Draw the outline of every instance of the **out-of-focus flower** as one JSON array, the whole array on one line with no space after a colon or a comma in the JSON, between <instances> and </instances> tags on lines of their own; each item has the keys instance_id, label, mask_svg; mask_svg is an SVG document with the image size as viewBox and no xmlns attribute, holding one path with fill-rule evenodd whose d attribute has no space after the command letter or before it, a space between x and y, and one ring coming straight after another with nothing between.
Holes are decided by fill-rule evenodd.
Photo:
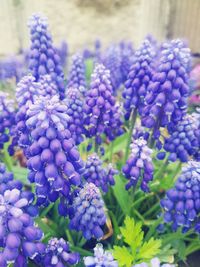
<instances>
[{"instance_id":1,"label":"out-of-focus flower","mask_svg":"<svg viewBox=\"0 0 200 267\"><path fill-rule=\"evenodd\" d=\"M93 237L97 239L100 239L103 235L103 231L101 227L105 224L106 220L104 202L101 196L99 189L92 183L87 183L80 191L75 199L74 198L72 209L73 207L73 213L72 217L70 221L70 228L75 230L78 231L82 231L84 237L89 240Z\"/></svg>"},{"instance_id":2,"label":"out-of-focus flower","mask_svg":"<svg viewBox=\"0 0 200 267\"><path fill-rule=\"evenodd\" d=\"M102 244L97 244L95 248L94 249L94 256L92 256L84 257L84 266L89 267L118 267L118 265L117 261L114 260L112 253L108 251L104 251Z\"/></svg>"},{"instance_id":3,"label":"out-of-focus flower","mask_svg":"<svg viewBox=\"0 0 200 267\"><path fill-rule=\"evenodd\" d=\"M84 172L83 176L86 181L92 183L93 183L98 187L99 187L105 192L109 191L108 190L108 186L113 185L115 184L114 177L118 172L117 169L116 171L110 163L107 168L105 168L103 167L103 163L100 159L97 154L89 155L86 163Z\"/></svg>"},{"instance_id":4,"label":"out-of-focus flower","mask_svg":"<svg viewBox=\"0 0 200 267\"><path fill-rule=\"evenodd\" d=\"M149 262L151 263L142 263L134 265L133 267L173 267L177 266L175 264L171 264L167 263L161 264L160 260L158 258L154 258Z\"/></svg>"},{"instance_id":5,"label":"out-of-focus flower","mask_svg":"<svg viewBox=\"0 0 200 267\"><path fill-rule=\"evenodd\" d=\"M200 217L199 219L200 207L200 162L190 161L184 168L183 166L182 172L177 181L174 188L167 191L166 196L162 201L161 199L161 205L164 210L164 219L166 223L172 223L172 229L176 231L178 227L182 227L183 232L187 231L193 228L198 232L200 232L199 225Z\"/></svg>"},{"instance_id":6,"label":"out-of-focus flower","mask_svg":"<svg viewBox=\"0 0 200 267\"><path fill-rule=\"evenodd\" d=\"M147 146L147 142L142 137L132 142L131 147L131 153L125 165L122 169L123 172L125 176L129 181L126 186L127 191L131 186L135 187L139 181L140 177L141 179L141 189L145 192L149 192L148 183L153 180L153 165L151 156L152 152L152 150Z\"/></svg>"}]
</instances>

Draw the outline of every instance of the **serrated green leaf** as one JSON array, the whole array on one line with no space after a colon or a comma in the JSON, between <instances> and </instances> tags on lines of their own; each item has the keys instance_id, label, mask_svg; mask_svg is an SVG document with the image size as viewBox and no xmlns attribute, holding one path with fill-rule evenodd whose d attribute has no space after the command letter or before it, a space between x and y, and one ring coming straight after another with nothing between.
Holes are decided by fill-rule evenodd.
<instances>
[{"instance_id":1,"label":"serrated green leaf","mask_svg":"<svg viewBox=\"0 0 200 267\"><path fill-rule=\"evenodd\" d=\"M155 256L160 252L161 242L161 240L156 240L153 238L152 238L148 241L143 243L143 244L140 249L138 254L137 255L137 259L144 259L144 260L153 258Z\"/></svg>"},{"instance_id":2,"label":"serrated green leaf","mask_svg":"<svg viewBox=\"0 0 200 267\"><path fill-rule=\"evenodd\" d=\"M114 246L114 250L113 253L114 257L118 262L120 267L126 266L127 267L131 267L132 265L133 258L131 254L125 246L121 247L117 246Z\"/></svg>"}]
</instances>

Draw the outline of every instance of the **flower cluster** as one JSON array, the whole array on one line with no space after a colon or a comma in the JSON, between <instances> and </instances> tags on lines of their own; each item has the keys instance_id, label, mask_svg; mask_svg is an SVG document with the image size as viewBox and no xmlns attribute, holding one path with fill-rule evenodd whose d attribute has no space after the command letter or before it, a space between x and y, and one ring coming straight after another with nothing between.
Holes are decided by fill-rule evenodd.
<instances>
[{"instance_id":1,"label":"flower cluster","mask_svg":"<svg viewBox=\"0 0 200 267\"><path fill-rule=\"evenodd\" d=\"M160 127L167 127L171 124L175 124L182 119L182 117L186 114L187 108L187 99L189 90L188 81L188 75L191 57L189 48L187 48L183 42L179 40L171 40L173 41L164 43L162 49L161 54L161 58L159 63L158 70L154 74L148 87L148 92L145 98L145 107L143 110L143 114L142 123L145 127L154 129L153 134L153 139L158 139L160 135Z\"/></svg>"},{"instance_id":2,"label":"flower cluster","mask_svg":"<svg viewBox=\"0 0 200 267\"><path fill-rule=\"evenodd\" d=\"M142 263L134 265L133 267L175 267L175 264L168 264L170 263L161 264L160 260L157 258L153 258L148 265L148 263Z\"/></svg>"},{"instance_id":3,"label":"flower cluster","mask_svg":"<svg viewBox=\"0 0 200 267\"><path fill-rule=\"evenodd\" d=\"M71 68L69 74L68 82L67 84L67 88L76 88L84 95L86 92L86 73L85 66L83 58L81 54L74 54L76 55L72 56L72 63Z\"/></svg>"},{"instance_id":4,"label":"flower cluster","mask_svg":"<svg viewBox=\"0 0 200 267\"><path fill-rule=\"evenodd\" d=\"M4 82L4 81L8 81L9 79L13 79L13 78L17 81L21 78L23 71L23 63L21 59L17 57L12 57L14 56L10 57L0 60L0 80Z\"/></svg>"},{"instance_id":5,"label":"flower cluster","mask_svg":"<svg viewBox=\"0 0 200 267\"><path fill-rule=\"evenodd\" d=\"M86 163L85 168L83 175L84 178L87 182L95 184L96 186L101 188L104 192L107 192L108 190L109 185L115 185L114 176L119 172L113 168L111 164L109 164L107 168L103 168L103 163L100 159L97 154L93 154L89 156Z\"/></svg>"},{"instance_id":6,"label":"flower cluster","mask_svg":"<svg viewBox=\"0 0 200 267\"><path fill-rule=\"evenodd\" d=\"M63 238L57 239L58 238L53 238L48 241L44 255L42 259L43 266L47 266L51 267L58 266L69 266L77 264L79 260L79 254L77 253L72 253L70 250L69 245Z\"/></svg>"},{"instance_id":7,"label":"flower cluster","mask_svg":"<svg viewBox=\"0 0 200 267\"><path fill-rule=\"evenodd\" d=\"M169 160L176 161L177 157L178 158L183 162L187 162L188 161L190 156L194 155L199 151L200 135L200 121L198 117L194 115L186 115L178 124L173 126L169 131L170 135L168 139L167 137L165 140L164 149L169 152L170 152Z\"/></svg>"},{"instance_id":8,"label":"flower cluster","mask_svg":"<svg viewBox=\"0 0 200 267\"><path fill-rule=\"evenodd\" d=\"M184 168L183 166L182 172L177 181L174 188L167 191L165 199L161 200L161 205L164 209L164 220L168 223L172 223L172 229L176 231L178 227L182 227L182 231L186 231L193 228L198 232L200 232L199 222L200 218L199 219L200 205L200 162L196 162L190 161Z\"/></svg>"},{"instance_id":9,"label":"flower cluster","mask_svg":"<svg viewBox=\"0 0 200 267\"><path fill-rule=\"evenodd\" d=\"M135 52L134 57L134 62L130 69L127 80L125 83L125 88L123 93L124 103L124 108L126 112L125 117L127 119L129 119L130 115L135 109L142 113L142 109L144 105L144 99L147 93L147 89L150 81L151 81L154 70L154 64L155 52L150 42L146 39L142 44L140 48Z\"/></svg>"},{"instance_id":10,"label":"flower cluster","mask_svg":"<svg viewBox=\"0 0 200 267\"><path fill-rule=\"evenodd\" d=\"M149 191L148 184L149 182L153 180L153 165L151 156L152 152L152 150L147 146L147 142L142 137L132 142L131 147L131 153L125 165L122 169L123 172L125 176L129 181L126 186L127 191L131 186L136 186L140 178L141 178L141 189L145 192Z\"/></svg>"},{"instance_id":11,"label":"flower cluster","mask_svg":"<svg viewBox=\"0 0 200 267\"><path fill-rule=\"evenodd\" d=\"M113 113L112 112L115 105L115 99L113 95L112 87L110 79L110 73L108 69L107 71L102 64L97 64L92 75L91 80L91 87L86 96L86 101L85 108L86 118L85 123L88 127L88 133L89 137L96 137L97 143L101 143L100 135L105 132L105 130L112 118Z\"/></svg>"},{"instance_id":12,"label":"flower cluster","mask_svg":"<svg viewBox=\"0 0 200 267\"><path fill-rule=\"evenodd\" d=\"M29 110L27 111L28 117L26 124L31 134L31 140L32 142L29 148L29 159L27 163L29 170L30 168L29 179L30 181L36 184L37 204L44 204L48 200L54 202L59 197L59 193L67 198L69 197L71 185L78 186L81 182L80 173L82 172L83 164L78 151L68 129L68 123L67 106L60 102L58 96L55 96L50 99L47 97L40 97L35 100L34 104L30 106Z\"/></svg>"},{"instance_id":13,"label":"flower cluster","mask_svg":"<svg viewBox=\"0 0 200 267\"><path fill-rule=\"evenodd\" d=\"M10 99L8 94L3 92L0 92L0 149L2 149L5 143L9 141L9 133L13 124L15 123L14 106L14 101Z\"/></svg>"},{"instance_id":14,"label":"flower cluster","mask_svg":"<svg viewBox=\"0 0 200 267\"><path fill-rule=\"evenodd\" d=\"M32 74L36 79L36 81L40 80L40 77L46 74L51 75L52 79L56 83L61 99L64 98L64 90L65 92L64 83L64 75L63 73L59 55L53 45L52 38L48 30L48 26L47 19L43 17L38 14L34 14L30 19L28 24L30 29L31 39L31 48L29 56L29 68Z\"/></svg>"},{"instance_id":15,"label":"flower cluster","mask_svg":"<svg viewBox=\"0 0 200 267\"><path fill-rule=\"evenodd\" d=\"M97 244L95 248L94 249L94 256L92 256L84 257L84 266L87 267L118 267L118 265L117 261L114 260L112 253L108 251L104 251L102 244Z\"/></svg>"},{"instance_id":16,"label":"flower cluster","mask_svg":"<svg viewBox=\"0 0 200 267\"><path fill-rule=\"evenodd\" d=\"M100 239L103 235L103 230L100 228L105 224L106 220L104 202L101 196L99 189L92 183L86 183L82 189L80 191L75 199L74 198L72 209L73 207L73 213L72 217L70 221L70 228L78 231L82 231L84 237L89 240L93 237L97 239Z\"/></svg>"},{"instance_id":17,"label":"flower cluster","mask_svg":"<svg viewBox=\"0 0 200 267\"><path fill-rule=\"evenodd\" d=\"M69 88L66 93L66 97L67 113L69 115L68 128L74 140L77 145L81 143L83 140L83 134L85 133L85 129L83 124L84 112L83 108L84 104L82 100L81 94L79 90L74 88Z\"/></svg>"}]
</instances>

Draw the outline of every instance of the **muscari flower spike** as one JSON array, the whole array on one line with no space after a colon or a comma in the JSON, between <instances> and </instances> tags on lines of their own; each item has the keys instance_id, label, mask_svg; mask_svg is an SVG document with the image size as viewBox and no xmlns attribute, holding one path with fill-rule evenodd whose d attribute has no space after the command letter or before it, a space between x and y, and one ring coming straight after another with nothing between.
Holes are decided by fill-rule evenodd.
<instances>
[{"instance_id":1,"label":"muscari flower spike","mask_svg":"<svg viewBox=\"0 0 200 267\"><path fill-rule=\"evenodd\" d=\"M80 91L82 95L85 95L86 91L86 68L84 63L83 56L80 54L78 53L73 56L72 57L72 61L71 68L69 72L69 77L68 79L67 88L76 88Z\"/></svg>"},{"instance_id":2,"label":"muscari flower spike","mask_svg":"<svg viewBox=\"0 0 200 267\"><path fill-rule=\"evenodd\" d=\"M15 116L14 101L10 99L8 94L4 92L0 92L0 149L3 149L5 143L9 141L9 133L11 130L12 126L15 122Z\"/></svg>"},{"instance_id":3,"label":"muscari flower spike","mask_svg":"<svg viewBox=\"0 0 200 267\"><path fill-rule=\"evenodd\" d=\"M150 81L151 81L154 70L154 66L155 52L150 42L146 38L143 42L140 48L135 52L134 57L134 62L130 69L127 80L125 83L125 88L123 94L124 101L125 119L129 119L132 111L137 110L141 115L144 104L144 99L147 93L147 89Z\"/></svg>"},{"instance_id":4,"label":"muscari flower spike","mask_svg":"<svg viewBox=\"0 0 200 267\"><path fill-rule=\"evenodd\" d=\"M159 139L160 133L160 127L168 127L172 124L175 124L183 118L186 113L187 109L187 99L189 91L188 80L188 75L190 66L190 62L191 58L190 51L183 42L177 39L163 44L161 52L161 57L157 72L155 72L148 87L148 92L145 98L145 107L143 110L142 118L142 122L143 126L153 129L153 139Z\"/></svg>"},{"instance_id":5,"label":"muscari flower spike","mask_svg":"<svg viewBox=\"0 0 200 267\"><path fill-rule=\"evenodd\" d=\"M37 205L45 204L47 200L54 202L59 196L63 197L67 200L70 194L71 186L79 186L81 182L80 174L81 174L83 167L83 163L69 131L68 128L68 122L67 107L64 103L60 102L58 96L55 96L50 99L47 97L40 97L36 99L34 103L27 112L29 119L25 122L31 133L31 139L32 143L29 147L29 158L27 164L30 171L29 174L29 181L36 184ZM60 205L64 205L63 200Z\"/></svg>"},{"instance_id":6,"label":"muscari flower spike","mask_svg":"<svg viewBox=\"0 0 200 267\"><path fill-rule=\"evenodd\" d=\"M40 80L41 76L49 74L57 86L58 90L57 90L60 95L61 99L63 99L65 90L64 85L64 75L62 70L61 61L59 56L55 48L54 49L52 38L48 28L47 18L42 16L38 14L33 14L30 19L28 25L30 29L31 41L31 47L29 57L29 69L34 77L36 78L36 81Z\"/></svg>"},{"instance_id":7,"label":"muscari flower spike","mask_svg":"<svg viewBox=\"0 0 200 267\"><path fill-rule=\"evenodd\" d=\"M166 196L162 201L161 199L161 205L164 210L164 219L166 223L172 223L172 229L176 231L181 226L183 233L191 229L195 229L200 234L200 219L199 215L200 211L200 162L190 161L187 165L182 168L182 172L175 184L174 188L167 191Z\"/></svg>"},{"instance_id":8,"label":"muscari flower spike","mask_svg":"<svg viewBox=\"0 0 200 267\"><path fill-rule=\"evenodd\" d=\"M5 267L10 263L14 263L14 267L22 266L22 262L25 267L28 259L29 258L34 259L37 254L41 252L42 245L40 241L43 235L42 231L34 225L33 217L37 216L37 208L33 205L34 197L32 193L27 191L23 191L21 182L13 179L13 173L7 173L4 165L0 163L0 182L1 180L0 189L0 249L0 266Z\"/></svg>"},{"instance_id":9,"label":"muscari flower spike","mask_svg":"<svg viewBox=\"0 0 200 267\"><path fill-rule=\"evenodd\" d=\"M53 267L58 267L71 266L77 264L79 261L80 257L78 253L74 253L70 251L70 248L68 243L62 238L58 239L59 238L51 238L48 242L44 255L42 259L42 264L43 262L44 266Z\"/></svg>"},{"instance_id":10,"label":"muscari flower spike","mask_svg":"<svg viewBox=\"0 0 200 267\"><path fill-rule=\"evenodd\" d=\"M101 64L97 64L92 75L91 82L91 86L86 96L86 102L84 110L86 115L85 123L88 129L88 137L96 137L97 142L101 143L101 133L102 135L112 119L112 115L113 115L112 111L115 104L115 99L113 95L112 87L110 79L110 72Z\"/></svg>"},{"instance_id":11,"label":"muscari flower spike","mask_svg":"<svg viewBox=\"0 0 200 267\"><path fill-rule=\"evenodd\" d=\"M175 264L171 264L167 263L161 264L160 260L158 258L154 258L149 262L151 263L142 263L134 265L133 267L173 267L177 266Z\"/></svg>"},{"instance_id":12,"label":"muscari flower spike","mask_svg":"<svg viewBox=\"0 0 200 267\"><path fill-rule=\"evenodd\" d=\"M153 151L147 146L147 142L142 138L144 137L140 137L139 139L133 141L131 145L131 153L125 165L122 169L123 172L125 176L129 181L126 186L127 191L131 186L135 187L139 181L140 177L141 179L141 188L144 192L148 192L149 190L148 183L153 180L153 169L154 171L151 155Z\"/></svg>"},{"instance_id":13,"label":"muscari flower spike","mask_svg":"<svg viewBox=\"0 0 200 267\"><path fill-rule=\"evenodd\" d=\"M101 227L106 223L106 219L104 202L101 196L100 190L92 183L86 183L83 188L79 191L78 195L74 198L73 205L72 204L73 212L69 225L71 229L78 231L82 231L84 237L88 240L92 238L100 239L103 235L103 231Z\"/></svg>"},{"instance_id":14,"label":"muscari flower spike","mask_svg":"<svg viewBox=\"0 0 200 267\"><path fill-rule=\"evenodd\" d=\"M109 164L107 168L105 168L103 167L103 163L100 159L97 154L91 154L93 155L89 155L87 161L85 165L85 171L84 169L83 177L87 182L95 184L96 186L100 188L105 192L107 192L109 187L109 186L113 186L115 183L114 177L118 172L117 170L113 168L112 164Z\"/></svg>"},{"instance_id":15,"label":"muscari flower spike","mask_svg":"<svg viewBox=\"0 0 200 267\"><path fill-rule=\"evenodd\" d=\"M104 251L102 244L97 244L95 248L94 249L94 256L88 256L83 258L84 262L84 266L87 267L118 267L118 265L117 261L114 260L112 253L108 251Z\"/></svg>"},{"instance_id":16,"label":"muscari flower spike","mask_svg":"<svg viewBox=\"0 0 200 267\"><path fill-rule=\"evenodd\" d=\"M190 156L196 155L200 149L200 118L194 114L189 115L188 113L180 122L172 127L169 131L170 137L165 139L164 149L168 152L170 152L169 160L174 161L178 160L177 159L177 158L181 160L182 162L186 162L189 160ZM158 156L159 158L159 153Z\"/></svg>"},{"instance_id":17,"label":"muscari flower spike","mask_svg":"<svg viewBox=\"0 0 200 267\"><path fill-rule=\"evenodd\" d=\"M84 109L83 111L84 104L82 99L81 94L79 90L75 88L69 88L66 93L66 97L67 113L69 115L68 128L77 146L78 145L83 141L83 134L85 134L85 129L83 123L84 113Z\"/></svg>"},{"instance_id":18,"label":"muscari flower spike","mask_svg":"<svg viewBox=\"0 0 200 267\"><path fill-rule=\"evenodd\" d=\"M134 51L131 43L121 42L119 46L120 46L121 60L120 68L122 77L122 83L123 83L127 80L129 71L130 71L131 66L133 62L134 56Z\"/></svg>"}]
</instances>

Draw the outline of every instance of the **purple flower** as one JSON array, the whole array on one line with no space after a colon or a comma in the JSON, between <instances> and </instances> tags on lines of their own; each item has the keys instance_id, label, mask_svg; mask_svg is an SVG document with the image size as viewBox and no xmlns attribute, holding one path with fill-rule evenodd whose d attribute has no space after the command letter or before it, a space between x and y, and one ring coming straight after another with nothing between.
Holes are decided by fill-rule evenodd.
<instances>
[{"instance_id":1,"label":"purple flower","mask_svg":"<svg viewBox=\"0 0 200 267\"><path fill-rule=\"evenodd\" d=\"M70 221L70 228L75 230L78 231L82 231L84 237L89 240L93 237L97 239L100 239L103 235L103 231L101 227L105 224L106 220L104 202L101 196L99 189L92 183L87 183L80 191L75 199L74 198L72 209L73 207L73 214Z\"/></svg>"},{"instance_id":2,"label":"purple flower","mask_svg":"<svg viewBox=\"0 0 200 267\"><path fill-rule=\"evenodd\" d=\"M111 186L115 184L114 177L118 172L118 171L113 168L111 164L109 164L107 168L105 168L103 167L103 163L100 159L97 154L89 155L86 163L85 168L83 175L84 179L88 182L90 183L94 183L97 187L101 188L104 192L108 192L108 188L111 184Z\"/></svg>"},{"instance_id":3,"label":"purple flower","mask_svg":"<svg viewBox=\"0 0 200 267\"><path fill-rule=\"evenodd\" d=\"M29 158L27 164L30 171L29 174L29 180L36 185L37 204L39 205L43 204L48 200L54 202L58 199L59 196L63 197L67 200L71 193L71 186L79 186L81 182L80 174L82 173L83 165L81 158L68 129L68 123L69 117L67 114L67 107L64 103L60 102L58 96L55 96L51 98L41 96L35 100L34 104L30 106L29 110L27 111L28 117L26 124L31 134L31 144L28 149L29 153Z\"/></svg>"},{"instance_id":4,"label":"purple flower","mask_svg":"<svg viewBox=\"0 0 200 267\"><path fill-rule=\"evenodd\" d=\"M94 249L94 256L92 256L84 257L84 266L89 267L118 267L118 265L117 261L114 260L112 253L108 251L104 251L102 244L97 244L95 248Z\"/></svg>"},{"instance_id":5,"label":"purple flower","mask_svg":"<svg viewBox=\"0 0 200 267\"><path fill-rule=\"evenodd\" d=\"M72 62L67 85L67 90L70 88L75 88L77 89L84 95L86 91L86 71L84 62L83 58L81 54L74 54L76 55L72 56Z\"/></svg>"},{"instance_id":6,"label":"purple flower","mask_svg":"<svg viewBox=\"0 0 200 267\"><path fill-rule=\"evenodd\" d=\"M126 113L125 116L126 119L129 119L130 115L134 110L139 110L140 114L142 113L142 109L144 105L144 99L147 93L147 89L150 81L151 81L154 70L154 64L155 52L150 42L146 39L142 44L140 48L135 52L134 59L135 57L134 62L130 69L127 80L125 83L125 88L123 93L124 103L124 108Z\"/></svg>"},{"instance_id":7,"label":"purple flower","mask_svg":"<svg viewBox=\"0 0 200 267\"><path fill-rule=\"evenodd\" d=\"M158 259L160 258L153 258L148 265L148 263L142 263L134 265L133 267L175 267L175 266L174 264L164 263L166 264L161 264L160 260Z\"/></svg>"},{"instance_id":8,"label":"purple flower","mask_svg":"<svg viewBox=\"0 0 200 267\"><path fill-rule=\"evenodd\" d=\"M147 142L142 137L132 142L131 147L131 153L125 165L122 169L123 172L125 176L129 181L126 186L127 191L131 186L136 187L140 178L141 180L141 189L145 192L149 192L148 183L153 180L153 170L154 170L151 156L152 152L152 150L147 146Z\"/></svg>"},{"instance_id":9,"label":"purple flower","mask_svg":"<svg viewBox=\"0 0 200 267\"><path fill-rule=\"evenodd\" d=\"M199 223L200 219L199 217L200 209L200 162L190 161L182 170L181 174L176 182L175 187L167 191L166 196L161 202L161 206L163 207L164 211L164 219L166 223L172 223L172 229L176 231L178 227L182 227L183 232L187 231L190 229L194 228L198 231L196 227Z\"/></svg>"},{"instance_id":10,"label":"purple flower","mask_svg":"<svg viewBox=\"0 0 200 267\"><path fill-rule=\"evenodd\" d=\"M9 140L9 133L11 130L12 126L15 122L15 118L14 101L10 99L8 94L4 92L0 92L0 149L3 149L4 143L8 142Z\"/></svg>"},{"instance_id":11,"label":"purple flower","mask_svg":"<svg viewBox=\"0 0 200 267\"><path fill-rule=\"evenodd\" d=\"M188 74L190 63L191 56L190 55L190 51L181 40L173 40L170 42L164 43L162 47L161 56L157 72L155 72L148 86L148 92L145 98L145 108L143 109L142 120L142 125L148 128L153 129L153 139L158 139L160 135L160 127L168 127L172 124L177 124L177 122L181 120L186 113L187 109L187 99L189 90L188 83Z\"/></svg>"},{"instance_id":12,"label":"purple flower","mask_svg":"<svg viewBox=\"0 0 200 267\"><path fill-rule=\"evenodd\" d=\"M52 80L56 83L61 99L63 99L65 90L64 85L64 75L62 70L60 58L56 50L53 45L52 38L48 30L47 18L43 17L38 14L33 14L30 19L28 25L30 29L31 41L31 48L29 56L29 68L32 74L36 79L36 81L40 80L41 76L48 74L51 76Z\"/></svg>"},{"instance_id":13,"label":"purple flower","mask_svg":"<svg viewBox=\"0 0 200 267\"><path fill-rule=\"evenodd\" d=\"M46 266L50 267L59 266L70 266L74 265L78 263L80 257L78 253L72 253L70 250L69 245L63 238L57 239L59 238L53 238L48 241L48 242L42 261L45 267Z\"/></svg>"}]
</instances>

